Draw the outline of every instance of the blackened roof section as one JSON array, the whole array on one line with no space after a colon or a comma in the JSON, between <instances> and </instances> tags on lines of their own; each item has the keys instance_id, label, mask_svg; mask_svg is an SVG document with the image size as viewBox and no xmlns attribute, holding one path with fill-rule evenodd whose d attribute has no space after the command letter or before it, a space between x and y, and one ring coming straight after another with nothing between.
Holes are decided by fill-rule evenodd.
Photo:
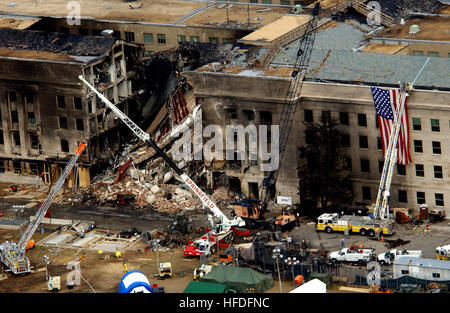
<instances>
[{"instance_id":1,"label":"blackened roof section","mask_svg":"<svg viewBox=\"0 0 450 313\"><path fill-rule=\"evenodd\" d=\"M106 53L111 47L117 39L116 38L97 36L88 36L51 32L34 31L30 30L0 29L0 48L9 48L21 50L29 50L42 51L54 53L64 53L75 56L100 56Z\"/></svg>"}]
</instances>

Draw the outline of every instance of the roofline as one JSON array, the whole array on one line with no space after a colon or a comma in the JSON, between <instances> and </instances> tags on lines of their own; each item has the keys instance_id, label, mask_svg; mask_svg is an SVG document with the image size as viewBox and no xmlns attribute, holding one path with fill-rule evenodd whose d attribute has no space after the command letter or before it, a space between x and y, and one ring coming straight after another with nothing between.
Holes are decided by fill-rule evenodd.
<instances>
[{"instance_id":1,"label":"roofline","mask_svg":"<svg viewBox=\"0 0 450 313\"><path fill-rule=\"evenodd\" d=\"M369 39L369 42L381 43L385 43L385 41L393 41L399 43L397 44L402 44L402 42L409 43L407 42L426 43L435 43L446 44L450 44L450 41L446 41L426 40L415 39L399 38L379 37L374 37Z\"/></svg>"}]
</instances>

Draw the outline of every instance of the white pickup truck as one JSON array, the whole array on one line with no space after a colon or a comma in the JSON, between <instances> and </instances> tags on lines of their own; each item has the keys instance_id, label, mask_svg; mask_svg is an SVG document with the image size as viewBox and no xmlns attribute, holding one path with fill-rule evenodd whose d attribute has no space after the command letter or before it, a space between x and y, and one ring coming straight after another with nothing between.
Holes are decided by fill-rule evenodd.
<instances>
[{"instance_id":1,"label":"white pickup truck","mask_svg":"<svg viewBox=\"0 0 450 313\"><path fill-rule=\"evenodd\" d=\"M378 254L377 258L378 262L382 265L389 264L393 264L393 261L394 263L396 257L401 256L417 257L418 258L422 257L422 250L408 250L404 249L404 250L393 249L388 252L379 254Z\"/></svg>"},{"instance_id":2,"label":"white pickup truck","mask_svg":"<svg viewBox=\"0 0 450 313\"><path fill-rule=\"evenodd\" d=\"M356 249L344 248L339 251L337 251L331 252L329 258L332 263L343 262L350 262L362 264L365 264L371 260L373 256L373 253L374 249Z\"/></svg>"}]
</instances>

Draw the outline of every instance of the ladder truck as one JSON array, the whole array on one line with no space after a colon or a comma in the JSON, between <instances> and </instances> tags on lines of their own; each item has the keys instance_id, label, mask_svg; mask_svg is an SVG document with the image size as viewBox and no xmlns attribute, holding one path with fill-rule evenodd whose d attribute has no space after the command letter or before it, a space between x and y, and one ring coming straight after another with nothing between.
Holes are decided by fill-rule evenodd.
<instances>
[{"instance_id":1,"label":"ladder truck","mask_svg":"<svg viewBox=\"0 0 450 313\"><path fill-rule=\"evenodd\" d=\"M263 180L259 187L261 201L253 200L240 193L240 200L232 204L234 205L233 215L246 219L248 228L264 226L270 230L276 227L282 229L286 226L284 222L288 216L287 223L290 224L295 223L295 217L291 214L283 214L275 219L275 225L265 221L262 215L266 208L268 203L274 196L274 191L279 172L282 162L297 108L300 98L304 78L308 69L309 63L315 40L317 26L319 19L327 16L328 14L320 14L321 6L317 3L312 12L312 16L306 26L305 31L299 42L296 57L293 63L293 70L291 74L291 79L284 100L283 109L279 124L280 133L279 138L279 151L278 166L276 170L271 171Z\"/></svg>"},{"instance_id":2,"label":"ladder truck","mask_svg":"<svg viewBox=\"0 0 450 313\"><path fill-rule=\"evenodd\" d=\"M212 213L212 215L208 214L208 217L213 227L214 235L220 235L230 233L231 227L238 226L244 226L245 222L239 217L235 217L231 220L225 215L207 195L207 194L202 191L189 176L183 173L179 167L167 156L150 137L150 135L143 130L122 112L101 93L81 76L80 74L79 79L102 100L109 109L116 114L129 129L140 139L151 146L167 163L175 172L187 186L201 201L204 207L208 208Z\"/></svg>"},{"instance_id":3,"label":"ladder truck","mask_svg":"<svg viewBox=\"0 0 450 313\"><path fill-rule=\"evenodd\" d=\"M388 148L386 152L381 179L380 180L374 212L374 219L378 219L389 223L389 207L390 187L391 185L394 167L397 160L397 145L400 132L401 122L403 111L408 94L407 90L412 88L412 85L406 85L401 82L400 87L401 92L400 97L401 102L394 115L394 120L393 129L390 135Z\"/></svg>"},{"instance_id":4,"label":"ladder truck","mask_svg":"<svg viewBox=\"0 0 450 313\"><path fill-rule=\"evenodd\" d=\"M63 172L51 189L46 199L40 207L35 215L35 220L30 223L25 231L22 235L17 244L13 241L9 242L7 241L1 244L0 245L0 261L9 269L7 270L15 274L25 274L31 271L29 259L26 257L25 253L27 245L33 235L43 219L48 209L70 173L86 146L86 142L81 142L75 153L66 166Z\"/></svg>"}]
</instances>

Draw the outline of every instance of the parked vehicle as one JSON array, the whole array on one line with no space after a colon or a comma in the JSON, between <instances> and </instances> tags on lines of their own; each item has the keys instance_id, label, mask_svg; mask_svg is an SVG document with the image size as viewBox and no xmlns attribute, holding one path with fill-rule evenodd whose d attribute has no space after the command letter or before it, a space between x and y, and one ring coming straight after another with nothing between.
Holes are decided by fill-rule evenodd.
<instances>
[{"instance_id":1,"label":"parked vehicle","mask_svg":"<svg viewBox=\"0 0 450 313\"><path fill-rule=\"evenodd\" d=\"M445 245L443 246L437 247L435 251L436 257L436 259L443 260L449 260L450 256L450 243L449 245Z\"/></svg>"},{"instance_id":2,"label":"parked vehicle","mask_svg":"<svg viewBox=\"0 0 450 313\"><path fill-rule=\"evenodd\" d=\"M233 230L229 230L224 233L219 233L218 235L214 234L214 231L211 231L194 241L189 241L189 245L184 249L184 255L189 256L200 256L202 255L209 256L217 251L219 245L223 248L228 248L229 244L234 238L234 234Z\"/></svg>"},{"instance_id":3,"label":"parked vehicle","mask_svg":"<svg viewBox=\"0 0 450 313\"><path fill-rule=\"evenodd\" d=\"M422 257L422 250L408 250L404 249L404 250L393 249L388 252L379 254L378 254L377 258L378 262L382 265L387 264L393 264L393 263L398 256L404 256L415 257L419 258Z\"/></svg>"},{"instance_id":4,"label":"parked vehicle","mask_svg":"<svg viewBox=\"0 0 450 313\"><path fill-rule=\"evenodd\" d=\"M344 248L339 251L330 252L329 259L332 263L343 262L349 262L361 264L365 264L373 259L373 253L374 249L357 249Z\"/></svg>"},{"instance_id":5,"label":"parked vehicle","mask_svg":"<svg viewBox=\"0 0 450 313\"><path fill-rule=\"evenodd\" d=\"M374 237L378 233L385 235L392 235L394 232L393 225L394 227L394 222L390 220L386 220L374 219L367 216L362 216L344 215L340 217L338 213L324 213L317 218L316 231L326 231L327 233L331 233L335 231L343 232L347 230L351 233L358 233L363 236L369 235L370 237Z\"/></svg>"},{"instance_id":6,"label":"parked vehicle","mask_svg":"<svg viewBox=\"0 0 450 313\"><path fill-rule=\"evenodd\" d=\"M168 278L172 277L172 267L170 262L166 262L158 264L160 265L158 270L159 272L159 276L162 278Z\"/></svg>"}]
</instances>

